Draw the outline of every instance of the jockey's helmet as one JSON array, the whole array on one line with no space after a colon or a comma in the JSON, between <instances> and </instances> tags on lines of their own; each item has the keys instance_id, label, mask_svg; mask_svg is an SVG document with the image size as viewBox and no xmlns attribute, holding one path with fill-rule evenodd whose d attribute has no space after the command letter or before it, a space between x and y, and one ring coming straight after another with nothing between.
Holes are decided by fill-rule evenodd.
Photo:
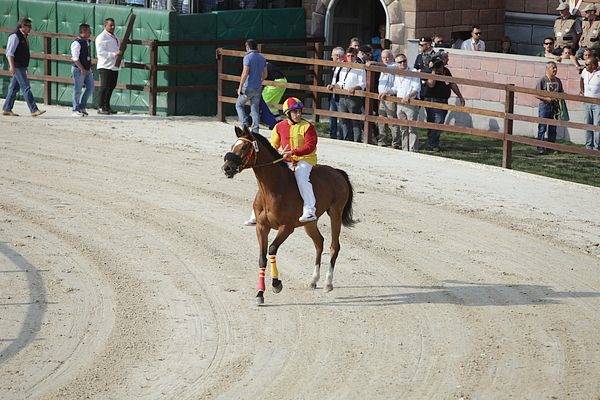
<instances>
[{"instance_id":1,"label":"jockey's helmet","mask_svg":"<svg viewBox=\"0 0 600 400\"><path fill-rule=\"evenodd\" d=\"M284 114L288 115L288 112L295 110L300 110L304 108L303 104L298 98L294 97L289 97L283 104L283 110Z\"/></svg>"}]
</instances>

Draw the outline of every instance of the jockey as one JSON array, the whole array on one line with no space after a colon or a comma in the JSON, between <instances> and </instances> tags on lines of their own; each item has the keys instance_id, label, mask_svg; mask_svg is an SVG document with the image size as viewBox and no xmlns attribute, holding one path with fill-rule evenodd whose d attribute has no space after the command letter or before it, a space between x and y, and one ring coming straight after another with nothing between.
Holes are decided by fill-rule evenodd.
<instances>
[{"instance_id":1,"label":"jockey","mask_svg":"<svg viewBox=\"0 0 600 400\"><path fill-rule=\"evenodd\" d=\"M315 127L309 122L302 118L303 103L295 97L290 97L283 103L283 111L287 118L277 123L273 129L270 140L273 147L278 149L294 173L300 193L304 203L303 212L298 221L303 223L317 220L315 206L316 202L310 178L311 169L317 162L316 150L317 142L317 135Z\"/></svg>"},{"instance_id":2,"label":"jockey","mask_svg":"<svg viewBox=\"0 0 600 400\"><path fill-rule=\"evenodd\" d=\"M317 163L316 151L317 139L316 130L312 124L302 118L303 103L295 97L290 97L283 103L283 111L287 118L276 124L272 131L270 142L273 147L278 149L294 173L300 193L304 203L303 213L298 220L303 223L317 220L315 207L316 201L310 179L311 168ZM256 225L256 217L253 210L250 218L243 223L247 226Z\"/></svg>"}]
</instances>

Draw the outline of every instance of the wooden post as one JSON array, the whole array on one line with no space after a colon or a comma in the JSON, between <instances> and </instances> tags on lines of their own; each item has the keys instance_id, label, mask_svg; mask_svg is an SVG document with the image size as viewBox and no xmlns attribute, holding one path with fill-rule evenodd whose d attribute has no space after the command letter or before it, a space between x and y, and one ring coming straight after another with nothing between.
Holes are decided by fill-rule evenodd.
<instances>
[{"instance_id":1,"label":"wooden post","mask_svg":"<svg viewBox=\"0 0 600 400\"><path fill-rule=\"evenodd\" d=\"M505 117L504 122L504 131L503 150L502 167L510 169L512 168L512 141L507 140L509 135L513 135L513 120ZM514 91L507 89L510 87L515 85L511 84L507 86L505 98L505 113L514 113Z\"/></svg>"},{"instance_id":2,"label":"wooden post","mask_svg":"<svg viewBox=\"0 0 600 400\"><path fill-rule=\"evenodd\" d=\"M371 142L371 125L365 117L371 114L371 108L372 103L370 98L366 97L365 98L364 112L365 118L363 130L363 142L367 144ZM372 92L372 87L373 87L372 83L374 76L373 72L367 69L366 74L366 92Z\"/></svg>"},{"instance_id":3,"label":"wooden post","mask_svg":"<svg viewBox=\"0 0 600 400\"><path fill-rule=\"evenodd\" d=\"M225 118L223 110L223 103L220 99L223 94L223 80L221 79L221 75L223 72L223 57L221 53L221 49L219 47L216 51L217 65L217 119L221 122L225 122Z\"/></svg>"},{"instance_id":4,"label":"wooden post","mask_svg":"<svg viewBox=\"0 0 600 400\"><path fill-rule=\"evenodd\" d=\"M153 40L150 45L150 66L149 89L149 115L156 116L157 98L157 89L158 55L158 48L157 41Z\"/></svg>"},{"instance_id":5,"label":"wooden post","mask_svg":"<svg viewBox=\"0 0 600 400\"><path fill-rule=\"evenodd\" d=\"M45 80L44 83L44 105L51 105L52 93L52 82ZM44 53L46 57L51 54L52 49L51 45L52 41L51 37L47 36L44 36ZM43 63L44 67L44 75L50 76L52 72L51 63L51 59L45 58Z\"/></svg>"},{"instance_id":6,"label":"wooden post","mask_svg":"<svg viewBox=\"0 0 600 400\"><path fill-rule=\"evenodd\" d=\"M316 86L320 85L320 80L321 82L320 75L321 67L315 64L313 67L313 85ZM321 42L315 42L314 45L315 50L314 53L314 59L323 59L323 48ZM318 109L320 105L320 99L319 92L313 91L314 110ZM316 123L320 121L320 116L315 114L314 118Z\"/></svg>"},{"instance_id":7,"label":"wooden post","mask_svg":"<svg viewBox=\"0 0 600 400\"><path fill-rule=\"evenodd\" d=\"M131 35L136 17L136 14L131 13L128 20L126 29L122 39L120 45L119 49L121 53L116 59L115 65L119 68L127 47L127 43Z\"/></svg>"}]
</instances>

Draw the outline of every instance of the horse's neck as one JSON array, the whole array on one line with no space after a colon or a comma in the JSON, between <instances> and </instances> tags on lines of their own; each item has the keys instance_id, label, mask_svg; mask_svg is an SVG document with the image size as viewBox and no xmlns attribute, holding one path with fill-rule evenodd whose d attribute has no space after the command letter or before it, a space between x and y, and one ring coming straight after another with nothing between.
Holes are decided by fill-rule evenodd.
<instances>
[{"instance_id":1,"label":"horse's neck","mask_svg":"<svg viewBox=\"0 0 600 400\"><path fill-rule=\"evenodd\" d=\"M287 186L286 184L289 179L291 174L287 168L283 168L279 165L276 164L253 169L259 184L259 189L266 193L278 193L283 190L287 190Z\"/></svg>"}]
</instances>

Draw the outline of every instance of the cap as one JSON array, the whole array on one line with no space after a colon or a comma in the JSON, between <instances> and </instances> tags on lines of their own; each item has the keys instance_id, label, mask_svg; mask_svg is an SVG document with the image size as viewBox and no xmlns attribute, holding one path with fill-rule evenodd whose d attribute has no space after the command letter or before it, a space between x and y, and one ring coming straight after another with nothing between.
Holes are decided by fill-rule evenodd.
<instances>
[{"instance_id":1,"label":"cap","mask_svg":"<svg viewBox=\"0 0 600 400\"><path fill-rule=\"evenodd\" d=\"M420 42L425 42L430 43L432 42L432 38L430 37L421 37L420 40Z\"/></svg>"},{"instance_id":2,"label":"cap","mask_svg":"<svg viewBox=\"0 0 600 400\"><path fill-rule=\"evenodd\" d=\"M583 10L583 12L596 11L597 11L596 5L592 3L589 3Z\"/></svg>"},{"instance_id":3,"label":"cap","mask_svg":"<svg viewBox=\"0 0 600 400\"><path fill-rule=\"evenodd\" d=\"M569 9L569 5L565 2L562 2L556 9L557 11L561 11L567 9Z\"/></svg>"}]
</instances>

